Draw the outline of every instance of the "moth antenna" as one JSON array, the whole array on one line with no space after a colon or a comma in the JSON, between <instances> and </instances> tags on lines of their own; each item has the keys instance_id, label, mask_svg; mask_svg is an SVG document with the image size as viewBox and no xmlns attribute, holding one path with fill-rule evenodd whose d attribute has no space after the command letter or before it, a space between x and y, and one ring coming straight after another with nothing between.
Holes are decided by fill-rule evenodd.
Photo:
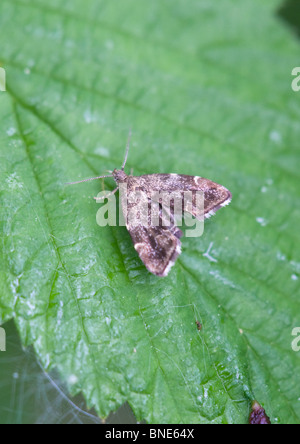
<instances>
[{"instance_id":1,"label":"moth antenna","mask_svg":"<svg viewBox=\"0 0 300 444\"><path fill-rule=\"evenodd\" d=\"M128 141L127 142L125 158L122 166L121 170L124 171L126 164L129 152L131 136L132 136L132 130L130 129L128 137Z\"/></svg>"},{"instance_id":2,"label":"moth antenna","mask_svg":"<svg viewBox=\"0 0 300 444\"><path fill-rule=\"evenodd\" d=\"M105 176L100 176L92 178L90 178L79 181L67 183L64 184L66 185L71 185L87 182L99 179L113 177L112 175L103 175Z\"/></svg>"}]
</instances>

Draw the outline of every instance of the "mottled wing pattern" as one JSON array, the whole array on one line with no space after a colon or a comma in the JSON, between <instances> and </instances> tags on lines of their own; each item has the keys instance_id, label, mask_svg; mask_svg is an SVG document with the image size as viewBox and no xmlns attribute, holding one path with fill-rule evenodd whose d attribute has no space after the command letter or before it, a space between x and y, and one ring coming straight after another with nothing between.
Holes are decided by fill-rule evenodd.
<instances>
[{"instance_id":1,"label":"mottled wing pattern","mask_svg":"<svg viewBox=\"0 0 300 444\"><path fill-rule=\"evenodd\" d=\"M140 258L143 262L148 270L155 275L163 277L167 275L181 252L181 244L180 239L182 232L178 228L173 230L163 227L151 227L138 226L133 228L127 228L130 234L135 248L138 253Z\"/></svg>"},{"instance_id":2,"label":"mottled wing pattern","mask_svg":"<svg viewBox=\"0 0 300 444\"><path fill-rule=\"evenodd\" d=\"M159 224L152 226L148 218L148 224L139 220L139 216L136 217L134 224L128 222L126 226L131 236L135 248L146 267L150 272L158 276L167 276L171 268L174 264L181 251L181 244L180 239L182 235L182 231L175 225L172 205L169 209L160 207L160 211ZM127 200L130 193L134 193L140 190L144 192L149 203L149 209L151 205L151 196L154 191L157 191L170 193L182 199L184 191L199 191L203 192L204 198L204 213L200 214L196 206L196 202L192 196L192 202L184 202L184 209L199 219L209 217L213 214L220 208L228 204L231 199L231 194L225 187L206 179L196 176L191 176L172 174L153 174L155 175L131 176L126 176L127 191L127 195L123 198Z\"/></svg>"},{"instance_id":3,"label":"mottled wing pattern","mask_svg":"<svg viewBox=\"0 0 300 444\"><path fill-rule=\"evenodd\" d=\"M140 187L135 186L135 182L127 183L127 194L122 197L122 207L127 229L129 232L136 250L147 269L152 273L158 276L166 276L175 262L177 257L181 252L181 244L180 239L182 235L181 231L175 224L172 215L162 209L161 205L157 205L158 220L156 226L152 226L151 213L151 207L152 203L146 191L141 198L143 200L144 209L148 207L148 214L145 220L139 212L134 214L134 221L130 217L130 211L134 208L133 199L131 199L131 193L137 192Z\"/></svg>"},{"instance_id":4,"label":"mottled wing pattern","mask_svg":"<svg viewBox=\"0 0 300 444\"><path fill-rule=\"evenodd\" d=\"M197 176L193 176L173 174L153 174L155 175L132 176L128 178L131 187L135 188L137 187L146 191L150 196L153 191L176 193L182 196L184 191L201 191L204 195L204 214L199 213L199 211L196 207L196 194L193 194L192 206L185 202L185 210L191 213L195 217L201 220L204 218L208 218L212 215L219 209L229 204L232 197L230 191L221 185L204 178Z\"/></svg>"}]
</instances>

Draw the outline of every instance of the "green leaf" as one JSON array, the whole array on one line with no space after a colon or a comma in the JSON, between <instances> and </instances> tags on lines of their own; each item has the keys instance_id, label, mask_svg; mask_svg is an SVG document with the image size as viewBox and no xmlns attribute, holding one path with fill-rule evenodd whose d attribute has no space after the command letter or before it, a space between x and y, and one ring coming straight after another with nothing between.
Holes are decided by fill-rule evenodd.
<instances>
[{"instance_id":1,"label":"green leaf","mask_svg":"<svg viewBox=\"0 0 300 444\"><path fill-rule=\"evenodd\" d=\"M299 44L276 16L276 2L245 0L237 7L235 0L224 0L222 5L196 0L157 0L87 1L2 0L0 5L1 47L0 62L6 73L6 92L0 92L0 199L1 260L0 265L0 324L14 318L24 346L32 344L45 370L58 369L72 395L82 392L89 408L94 406L103 419L127 400L138 419L154 423L247 423L252 400L256 399L275 423L300 423L298 370L300 354L292 350L293 329L300 326L299 282L300 273L299 238L299 95L291 89L291 70L299 64ZM138 258L125 227L100 227L95 223L98 206L93 199L103 187L100 181L65 188L64 183L104 173L122 164L128 131L132 126L134 135L127 166L137 174L166 172L201 175L229 187L233 194L233 203L206 223L203 237L183 240L183 252L167 279L150 275ZM104 187L113 189L113 181L107 180ZM197 330L196 321L202 323L202 331Z\"/></svg>"}]
</instances>

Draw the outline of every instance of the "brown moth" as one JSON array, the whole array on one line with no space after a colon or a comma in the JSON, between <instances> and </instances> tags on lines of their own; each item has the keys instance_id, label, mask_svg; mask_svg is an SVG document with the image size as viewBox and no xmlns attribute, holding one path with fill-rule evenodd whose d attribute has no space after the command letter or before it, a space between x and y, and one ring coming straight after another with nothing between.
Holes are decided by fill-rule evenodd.
<instances>
[{"instance_id":1,"label":"brown moth","mask_svg":"<svg viewBox=\"0 0 300 444\"><path fill-rule=\"evenodd\" d=\"M185 210L197 219L202 220L211 216L219 209L229 204L232 197L231 193L223 186L201 177L175 174L156 174L137 176L127 175L124 171L129 151L130 133L128 140L125 159L120 170L116 169L110 175L93 178L71 183L74 184L107 177L113 177L117 185L116 189L110 194L114 194L122 185L126 185L126 193L120 196L126 227L132 239L134 246L146 268L155 275L162 277L166 277L181 252L181 243L180 239L183 235L182 231L176 226L174 215L174 209L171 202L170 208L166 208L158 202L159 219L155 225L151 225L150 213L146 217L147 223L137 214L133 223L128 220L127 215L131 208L130 198L140 191L146 205L151 206L153 193L160 192L172 195L172 199L180 199ZM202 192L204 199L204 210L199 214L194 197L188 202L184 201L185 192L198 192Z\"/></svg>"}]
</instances>

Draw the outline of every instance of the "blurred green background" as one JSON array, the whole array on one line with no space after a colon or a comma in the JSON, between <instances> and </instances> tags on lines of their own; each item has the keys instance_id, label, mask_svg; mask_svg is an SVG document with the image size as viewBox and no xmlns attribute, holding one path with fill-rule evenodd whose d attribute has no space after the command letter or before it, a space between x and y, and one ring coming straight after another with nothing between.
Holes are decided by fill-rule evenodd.
<instances>
[{"instance_id":1,"label":"blurred green background","mask_svg":"<svg viewBox=\"0 0 300 444\"><path fill-rule=\"evenodd\" d=\"M1 354L0 383L1 396L0 403L0 424L103 424L101 420L93 410L87 412L85 400L79 395L73 398L69 396L67 388L62 384L61 380L54 371L50 376L46 375L37 360L34 352L31 348L23 349L20 343L19 335L12 321L5 323L7 352ZM118 411L110 415L106 420L105 424L135 424L136 420L128 404L124 404Z\"/></svg>"},{"instance_id":2,"label":"blurred green background","mask_svg":"<svg viewBox=\"0 0 300 444\"><path fill-rule=\"evenodd\" d=\"M7 332L7 352L0 352L0 423L101 423L96 411L107 417L107 423L132 423L136 421L127 399L139 420L155 421L246 422L250 403L254 395L263 404L273 422L300 423L298 383L299 355L291 351L291 328L300 326L299 309L299 176L300 94L291 90L291 70L299 65L300 1L245 0L239 4L234 0L219 2L199 0L117 0L86 1L2 0L0 7L0 66L6 69L7 92L0 92L0 176L0 233L2 240L0 271L0 320ZM134 134L128 165L138 174L161 172L200 174L229 187L234 197L233 204L208 225L206 238L197 242L186 240L184 255L170 279L159 284L148 278L135 256L124 231L107 232L97 241L77 252L82 260L95 249L107 251L106 263L90 277L88 265L76 265L75 250L69 251L65 264L72 265L71 279L84 281L83 291L101 297L115 315L110 344L103 349L94 348L98 335L105 334L98 316L95 320L89 313L98 310L97 304L84 306L87 321L86 331L101 370L99 378L104 394L103 400L95 396L88 370L73 390L66 382L76 364L65 358L62 332L57 343L45 334L39 316L47 304L53 335L60 319L59 300L68 305L67 291L59 270L57 279L46 274L57 266L35 241L47 233L47 221L40 220L42 229L38 230L27 224L26 208L17 178L30 176L25 188L38 212L43 205L48 206L50 224L58 220L53 231L59 246L62 238L72 244L88 235L94 221L94 209L86 201L99 187L75 189L66 194L62 190L64 182L102 173L121 164L128 131L132 126ZM134 362L128 353L141 331L130 331L131 317L123 324L121 295L130 296L136 292L144 304L142 312L146 319L153 317L149 335L153 338L166 327L165 336L152 347L161 350L160 366L169 384L169 388L154 379L155 370L143 357ZM170 311L187 303L204 318L203 338L194 338L195 318ZM75 229L63 216L72 210L55 210L72 197L79 219L75 218ZM31 257L30 249L38 251L34 260L42 263L42 273L47 283L39 287L37 282L44 279L23 258ZM100 295L96 282L110 280L115 295ZM210 249L218 264L202 256ZM121 351L114 344L116 338L128 346ZM55 370L44 373L48 357ZM31 189L32 177L38 179L39 189ZM157 299L157 295L167 296L170 305ZM122 374L119 387L112 377ZM74 355L84 363L84 351ZM29 174L26 162L29 158L33 167ZM176 327L166 328L171 317ZM63 313L69 322L73 311ZM143 372L149 369L149 386ZM117 393L107 388L111 380ZM103 352L108 358L101 368ZM192 341L186 346L182 336ZM168 351L173 361L164 359ZM231 241L225 247L228 232ZM113 336L119 322L118 336ZM182 399L182 412L177 411ZM27 154L20 148L27 145ZM214 244L223 246L214 251ZM110 372L105 380L106 366Z\"/></svg>"}]
</instances>

